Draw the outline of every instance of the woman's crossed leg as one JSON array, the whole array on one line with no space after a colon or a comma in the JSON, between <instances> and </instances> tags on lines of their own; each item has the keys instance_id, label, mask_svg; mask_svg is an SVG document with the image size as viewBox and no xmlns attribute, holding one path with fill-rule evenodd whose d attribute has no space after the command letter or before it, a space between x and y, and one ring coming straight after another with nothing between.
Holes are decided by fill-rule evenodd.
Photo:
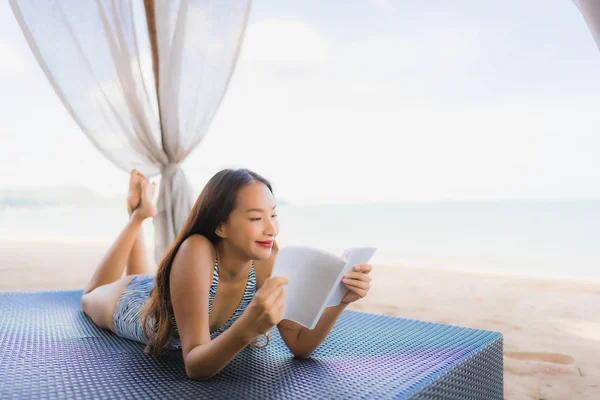
<instances>
[{"instance_id":1,"label":"woman's crossed leg","mask_svg":"<svg viewBox=\"0 0 600 400\"><path fill-rule=\"evenodd\" d=\"M81 302L84 313L89 316L98 327L114 331L112 318L119 298L129 282L135 275L149 273L144 242L141 230L142 222L147 218L152 217L157 213L152 201L156 186L135 169L131 171L129 191L127 199L127 208L130 216L129 221L105 255L95 271L84 291ZM122 275L125 268L125 276Z\"/></svg>"}]
</instances>

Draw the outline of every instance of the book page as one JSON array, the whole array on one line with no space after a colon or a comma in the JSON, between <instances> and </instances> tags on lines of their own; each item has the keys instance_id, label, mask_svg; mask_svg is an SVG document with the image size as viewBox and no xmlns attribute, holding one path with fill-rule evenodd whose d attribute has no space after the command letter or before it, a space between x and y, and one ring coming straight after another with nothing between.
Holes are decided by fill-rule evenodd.
<instances>
[{"instance_id":1,"label":"book page","mask_svg":"<svg viewBox=\"0 0 600 400\"><path fill-rule=\"evenodd\" d=\"M346 262L337 280L339 284L336 284L326 302L325 307L335 306L339 305L344 296L346 295L349 290L341 281L344 275L355 266L368 263L377 249L373 247L365 247L363 248L354 248L346 249L342 255L342 259Z\"/></svg>"},{"instance_id":2,"label":"book page","mask_svg":"<svg viewBox=\"0 0 600 400\"><path fill-rule=\"evenodd\" d=\"M313 329L321 315L324 305L346 262L339 257L321 250L304 247L286 247L279 250L271 276L285 277L289 279L289 284L284 286L285 300L286 309L283 318L294 321L308 328Z\"/></svg>"}]
</instances>

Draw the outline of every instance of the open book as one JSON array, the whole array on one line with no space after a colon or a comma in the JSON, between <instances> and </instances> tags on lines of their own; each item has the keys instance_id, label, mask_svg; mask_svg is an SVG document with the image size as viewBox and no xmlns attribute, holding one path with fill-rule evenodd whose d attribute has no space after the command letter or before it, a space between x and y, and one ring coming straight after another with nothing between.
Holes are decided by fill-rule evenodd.
<instances>
[{"instance_id":1,"label":"open book","mask_svg":"<svg viewBox=\"0 0 600 400\"><path fill-rule=\"evenodd\" d=\"M338 305L349 290L341 281L344 275L355 266L368 262L375 252L376 248L368 247L346 249L340 257L324 251L307 247L286 247L279 250L271 276L287 277L290 283L284 287L286 309L283 318L294 321L310 329L314 329L322 314L327 307Z\"/></svg>"}]
</instances>

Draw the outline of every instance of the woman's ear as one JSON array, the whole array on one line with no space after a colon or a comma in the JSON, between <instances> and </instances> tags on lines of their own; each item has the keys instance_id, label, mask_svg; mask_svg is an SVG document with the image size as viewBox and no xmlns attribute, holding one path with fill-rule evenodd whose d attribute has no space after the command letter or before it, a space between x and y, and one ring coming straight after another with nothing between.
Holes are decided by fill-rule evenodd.
<instances>
[{"instance_id":1,"label":"woman's ear","mask_svg":"<svg viewBox=\"0 0 600 400\"><path fill-rule=\"evenodd\" d=\"M221 238L223 238L222 239L227 237L225 230L224 224L222 222L217 228L215 231L215 234Z\"/></svg>"}]
</instances>

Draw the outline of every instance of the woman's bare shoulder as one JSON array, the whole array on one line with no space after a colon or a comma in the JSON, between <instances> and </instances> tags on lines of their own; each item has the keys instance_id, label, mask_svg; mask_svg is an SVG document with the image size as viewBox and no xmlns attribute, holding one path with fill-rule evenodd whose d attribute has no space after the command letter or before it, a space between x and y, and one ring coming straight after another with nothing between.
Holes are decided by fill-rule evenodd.
<instances>
[{"instance_id":1,"label":"woman's bare shoulder","mask_svg":"<svg viewBox=\"0 0 600 400\"><path fill-rule=\"evenodd\" d=\"M187 252L201 252L206 253L206 251L210 251L210 254L214 256L216 252L215 248L208 238L200 234L193 234L187 238L183 241L178 252L182 251Z\"/></svg>"},{"instance_id":2,"label":"woman's bare shoulder","mask_svg":"<svg viewBox=\"0 0 600 400\"><path fill-rule=\"evenodd\" d=\"M175 274L189 276L194 270L203 275L212 275L213 267L216 254L216 250L214 246L205 236L198 234L194 234L185 239L182 243L174 257L171 271L171 275ZM205 280L193 281L197 283L206 281Z\"/></svg>"}]
</instances>

